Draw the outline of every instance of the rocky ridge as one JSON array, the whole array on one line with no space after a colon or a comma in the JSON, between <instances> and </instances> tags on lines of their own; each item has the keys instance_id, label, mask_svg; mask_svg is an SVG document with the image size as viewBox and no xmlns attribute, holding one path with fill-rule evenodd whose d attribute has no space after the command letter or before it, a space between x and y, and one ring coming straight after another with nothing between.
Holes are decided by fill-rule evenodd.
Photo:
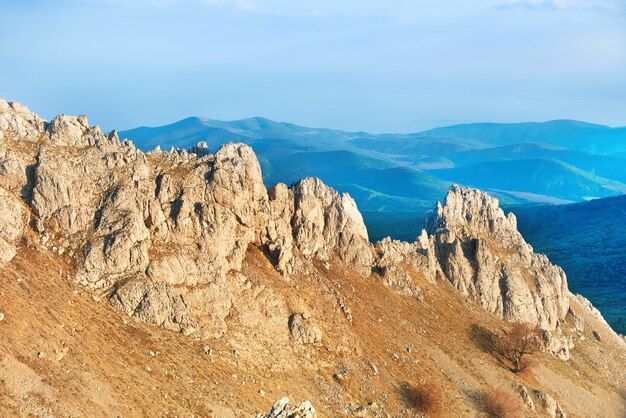
<instances>
[{"instance_id":1,"label":"rocky ridge","mask_svg":"<svg viewBox=\"0 0 626 418\"><path fill-rule=\"evenodd\" d=\"M311 260L328 260L335 257L366 276L375 273L392 289L420 299L421 292L405 265L431 281L448 280L458 291L506 320L531 322L553 332L569 310L566 275L543 256L534 253L517 230L514 214L504 215L495 199L480 191L452 186L443 205L439 205L428 227L413 244L386 239L370 245L364 223L352 197L338 193L315 178L306 178L291 187L279 183L268 191L263 184L260 166L250 146L230 143L210 155L203 143L189 151L141 153L130 141L120 141L115 132L105 136L97 126L89 127L86 117L56 116L49 124L19 104L0 102L0 128L2 133L0 173L0 193L18 189L27 194L3 200L2 215L25 219L24 203L30 207L34 226L42 243L76 259L76 281L106 293L115 307L144 320L189 333L201 329L205 336L219 336L227 332L223 320L231 308L233 290L226 277L239 269L250 244L262 248L285 278L306 270ZM0 235L3 261L10 259L24 222L16 224L4 220Z\"/></svg>"},{"instance_id":2,"label":"rocky ridge","mask_svg":"<svg viewBox=\"0 0 626 418\"><path fill-rule=\"evenodd\" d=\"M385 239L371 245L360 213L349 196L337 193L317 179L307 178L290 187L280 183L267 191L262 182L259 164L249 146L229 143L211 155L202 144L191 150L139 152L130 141L120 141L115 132L106 135L82 117L59 116L49 123L29 112L24 106L0 102L0 269L15 280L3 280L0 296L7 347L27 362L32 350L36 363L27 363L45 377L50 369L68 373L75 357L79 366L56 396L75 392L87 382L84 363L91 364L91 373L104 366L102 377L117 367L123 374L119 400L134 390L124 381L132 375L141 390L135 396L143 411L164 408L164 404L143 405L146 395L158 387L167 404L176 396L181 414L202 411L199 415L238 416L231 411L268 411L270 403L286 394L292 399L311 399L319 411L361 416L411 416L402 402L402 379L437 381L458 410L448 416L466 416L471 407L467 390L498 382L527 385L516 396L539 411L584 411L589 400L610 417L618 408L600 405L594 397L608 397L617 405L623 376L610 369L611 362L623 361L622 340L615 339L599 313L583 298L570 295L564 273L527 245L517 230L513 214L505 215L495 199L479 191L453 186L425 229L413 243ZM575 358L566 365L545 355L536 380L516 376L494 364L470 332L477 323L500 332L507 328L505 321L530 321L542 328L548 351L566 361L576 341ZM271 411L279 416L315 414L310 402L292 404L282 398ZM0 363L0 394L22 399L16 388L6 383L15 361L7 357ZM576 376L601 376L590 393L586 383L578 385ZM143 355L146 334L159 336L148 353ZM20 330L45 329L40 335L20 335ZM88 343L80 329L96 329ZM50 316L47 325L26 324ZM180 336L141 322L184 333ZM119 347L107 340L124 336ZM245 394L252 404L234 402ZM227 402L215 394L232 392ZM562 367L574 370L560 378ZM44 403L54 408L51 394ZM38 315L18 315L29 309ZM618 389L606 386L614 378ZM124 346L134 346L129 357ZM105 299L120 312L108 308Z\"/></svg>"}]
</instances>

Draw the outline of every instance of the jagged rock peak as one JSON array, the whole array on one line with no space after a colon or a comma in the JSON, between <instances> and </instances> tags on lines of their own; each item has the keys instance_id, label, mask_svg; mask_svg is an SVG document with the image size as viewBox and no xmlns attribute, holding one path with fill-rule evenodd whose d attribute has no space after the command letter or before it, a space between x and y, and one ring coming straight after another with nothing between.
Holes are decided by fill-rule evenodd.
<instances>
[{"instance_id":1,"label":"jagged rock peak","mask_svg":"<svg viewBox=\"0 0 626 418\"><path fill-rule=\"evenodd\" d=\"M353 199L346 193L340 194L317 178L305 178L297 183L293 188L294 198L293 234L296 245L305 257L315 256L321 259L326 259L334 252L342 260L353 264L364 275L368 275L371 269L373 258L372 246L369 242L367 230L362 217Z\"/></svg>"},{"instance_id":2,"label":"jagged rock peak","mask_svg":"<svg viewBox=\"0 0 626 418\"><path fill-rule=\"evenodd\" d=\"M517 228L517 221L513 213L506 215L500 207L498 199L493 197L482 191L475 189L452 185L447 194L444 205L439 204L429 223L428 228L430 234L446 234L446 239L451 242L456 238L463 240L473 237L488 235L501 240L500 244L508 246L527 246Z\"/></svg>"},{"instance_id":3,"label":"jagged rock peak","mask_svg":"<svg viewBox=\"0 0 626 418\"><path fill-rule=\"evenodd\" d=\"M69 254L76 262L75 280L88 287L114 293L110 300L120 309L143 320L187 332L196 328L194 316L205 335L220 336L227 330L224 321L232 305L232 289L225 277L240 270L249 246L265 247L273 258L277 269L286 275L307 269L311 260L336 258L352 265L365 276L371 273L373 254L362 217L352 199L346 194L339 194L316 178L305 179L290 188L281 183L268 192L263 183L260 165L252 148L245 144L227 143L213 155L197 156L180 149L169 153L142 153L127 140L120 142L115 132L105 136L98 127L90 127L86 117L59 115L49 125L19 105L2 102L0 106L1 133L9 136L0 143L0 169L7 172L0 176L0 186L13 191L30 190L28 204L34 217L33 222L41 244ZM21 230L0 235L2 259L12 259ZM16 217L19 205L5 209L7 223ZM27 141L36 147L14 147L6 141ZM24 176L26 164L32 164L32 180ZM200 143L197 150L207 152L206 144Z\"/></svg>"},{"instance_id":4,"label":"jagged rock peak","mask_svg":"<svg viewBox=\"0 0 626 418\"><path fill-rule=\"evenodd\" d=\"M289 276L314 259L327 260L336 258L367 277L373 269L382 275L385 284L399 292L420 298L422 293L415 279L420 275L431 281L444 276L462 293L478 301L483 307L509 320L528 320L552 331L567 312L567 285L563 271L549 263L546 257L534 254L517 230L514 215L505 216L496 199L476 190L452 186L443 206L439 205L426 231L412 244L389 240L371 246L363 219L350 195L340 194L316 178L305 178L290 188L281 183L268 191L263 184L260 165L252 149L244 144L227 143L213 155L193 157L185 151L143 154L128 141L119 142L117 135L104 136L98 127L89 127L86 117L56 116L49 125L22 106L1 101L0 106L0 133L13 139L38 143L36 151L24 156L7 148L7 171L0 186L16 191L25 186L25 161L34 161L32 196L28 201L41 241L77 255L77 280L92 288L110 289L122 283L156 281L186 289L180 305L174 288L144 286L136 288L169 292L176 306L158 310L159 315L146 310L145 318L168 317L177 325L192 314L178 314L189 307L191 313L207 311L215 320L207 327L222 335L231 299L225 276L230 272L239 272L249 244L264 248L279 271ZM221 301L210 307L205 300ZM146 306L157 306L150 297ZM14 236L2 240L14 244Z\"/></svg>"},{"instance_id":5,"label":"jagged rock peak","mask_svg":"<svg viewBox=\"0 0 626 418\"><path fill-rule=\"evenodd\" d=\"M46 121L42 118L33 113L24 105L14 102L8 102L0 97L0 139L2 139L6 133L11 133L20 138L28 138L32 141L38 140L40 135L46 128Z\"/></svg>"},{"instance_id":6,"label":"jagged rock peak","mask_svg":"<svg viewBox=\"0 0 626 418\"><path fill-rule=\"evenodd\" d=\"M568 311L569 303L567 280L562 269L551 264L545 256L533 253L532 247L526 243L518 231L514 215L510 214L506 216L498 204L498 200L481 191L453 185L450 189L443 206L439 204L429 223L429 231L435 238L435 250L445 276L462 293L474 299L487 309L510 321L526 321L551 331L555 330Z\"/></svg>"},{"instance_id":7,"label":"jagged rock peak","mask_svg":"<svg viewBox=\"0 0 626 418\"><path fill-rule=\"evenodd\" d=\"M201 141L189 148L188 152L194 154L199 157L202 157L210 154L210 151L208 146L206 142L205 141Z\"/></svg>"}]
</instances>

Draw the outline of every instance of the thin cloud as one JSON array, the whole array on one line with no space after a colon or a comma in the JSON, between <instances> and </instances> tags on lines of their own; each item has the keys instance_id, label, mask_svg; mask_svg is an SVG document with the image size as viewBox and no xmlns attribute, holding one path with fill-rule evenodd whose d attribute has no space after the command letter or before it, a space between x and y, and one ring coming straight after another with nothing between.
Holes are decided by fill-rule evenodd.
<instances>
[{"instance_id":1,"label":"thin cloud","mask_svg":"<svg viewBox=\"0 0 626 418\"><path fill-rule=\"evenodd\" d=\"M498 6L499 9L520 9L543 10L583 10L605 12L622 14L626 11L623 2L618 0L511 0Z\"/></svg>"}]
</instances>

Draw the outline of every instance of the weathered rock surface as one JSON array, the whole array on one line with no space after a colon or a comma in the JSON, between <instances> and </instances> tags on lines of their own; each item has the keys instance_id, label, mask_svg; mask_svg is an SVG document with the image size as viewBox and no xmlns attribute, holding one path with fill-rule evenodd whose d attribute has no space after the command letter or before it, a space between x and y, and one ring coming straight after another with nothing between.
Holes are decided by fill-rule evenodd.
<instances>
[{"instance_id":1,"label":"weathered rock surface","mask_svg":"<svg viewBox=\"0 0 626 418\"><path fill-rule=\"evenodd\" d=\"M376 243L375 249L376 255L374 270L383 278L383 282L388 286L403 294L421 299L422 292L414 277L408 271L419 271L426 280L433 282L441 271L435 255L433 243L424 229L414 244L386 238Z\"/></svg>"},{"instance_id":2,"label":"weathered rock surface","mask_svg":"<svg viewBox=\"0 0 626 418\"><path fill-rule=\"evenodd\" d=\"M567 313L569 305L567 282L564 272L558 267L551 264L545 256L535 253L517 230L514 214L505 215L498 205L498 200L480 191L452 185L443 206L439 205L430 222L429 231L435 238L435 249L446 277L461 293L469 296L486 309L497 314L510 321L523 321L537 324L546 330L554 330Z\"/></svg>"},{"instance_id":3,"label":"weathered rock surface","mask_svg":"<svg viewBox=\"0 0 626 418\"><path fill-rule=\"evenodd\" d=\"M485 312L480 305L507 319L525 318L544 327L549 352L564 357L571 346L570 332L587 336L576 340L576 360L562 368L551 360L533 370L533 388L553 395L573 415L622 416L623 338L616 344L607 325L586 301L571 297L571 312L585 322L584 330L571 315L563 324L561 305L565 276L534 253L517 234L513 216L505 217L490 198L476 191L452 187L449 199L413 244L387 239L372 246L354 202L315 179L305 179L289 188L282 183L266 191L254 152L243 144L227 144L214 154L181 150L141 152L113 133L106 135L82 118L63 116L48 124L17 105L1 104L0 115L6 127L0 140L0 252L7 261L1 268L0 308L4 314L2 351L22 358L37 369L20 376L0 363L0 390L11 403L0 402L1 416L17 416L24 401L50 409L48 415L79 416L61 405L72 405L90 416L123 414L117 407L144 415L253 416L259 403L283 390L311 400L325 415L403 416L409 413L404 394L394 389L404 380L429 379L445 393L444 416L471 415L475 406L468 397L456 395L491 384L485 376L513 385L520 380L493 361L485 361L487 344L462 336L476 325L485 330L506 328L505 322ZM316 416L310 403L277 402L269 416ZM559 412L547 396L538 395L529 388L519 392L529 408ZM33 382L38 375L55 390L49 394L16 388ZM134 376L135 385L105 385L109 376ZM190 340L137 322L150 322L175 331L195 334ZM139 321L125 321L110 312L110 304ZM88 289L81 289L67 281L78 280ZM596 342L591 331L601 334L602 342Z\"/></svg>"},{"instance_id":4,"label":"weathered rock surface","mask_svg":"<svg viewBox=\"0 0 626 418\"><path fill-rule=\"evenodd\" d=\"M309 401L304 400L296 404L290 403L288 398L284 397L277 401L272 407L268 414L257 414L255 418L314 418L318 416L314 408Z\"/></svg>"},{"instance_id":5,"label":"weathered rock surface","mask_svg":"<svg viewBox=\"0 0 626 418\"><path fill-rule=\"evenodd\" d=\"M564 361L570 360L570 349L576 348L571 335L565 335L559 327L556 330L551 332L546 330L542 330L541 335L545 345L545 351L559 358Z\"/></svg>"},{"instance_id":6,"label":"weathered rock surface","mask_svg":"<svg viewBox=\"0 0 626 418\"><path fill-rule=\"evenodd\" d=\"M57 116L48 124L22 106L2 101L0 105L0 127L7 140L0 142L0 185L21 193L35 216L33 224L43 244L75 257L77 270L76 280L88 287L113 291L115 305L144 320L187 330L191 328L183 318L191 317L186 310L203 313L198 325L207 327L207 335L222 336L226 327L224 321L232 306L233 285L225 279L229 272L238 271L250 244L265 248L280 272L289 275L314 259L328 260L333 257L353 265L366 276L370 273L373 256L365 226L353 200L346 194L340 195L317 179L304 179L291 189L279 184L268 193L263 183L259 164L251 148L242 144L226 144L212 156L202 142L188 151L155 152L144 154L127 141L120 142L115 132L105 136L97 126L90 127L86 117ZM2 199L0 241L2 260L11 259L21 226L8 220L24 217L19 205L10 199ZM27 141L37 145L28 149L9 146L8 139L16 143ZM172 295L172 286L184 287L180 297ZM25 171L31 161L30 178Z\"/></svg>"},{"instance_id":7,"label":"weathered rock surface","mask_svg":"<svg viewBox=\"0 0 626 418\"><path fill-rule=\"evenodd\" d=\"M21 204L0 186L0 267L5 263L11 260L16 255L16 248L25 224L27 220L27 215Z\"/></svg>"},{"instance_id":8,"label":"weathered rock surface","mask_svg":"<svg viewBox=\"0 0 626 418\"><path fill-rule=\"evenodd\" d=\"M535 410L535 406L531 396L527 389L523 384L520 383L516 385L515 389L516 391L520 396L525 405L532 410Z\"/></svg>"},{"instance_id":9,"label":"weathered rock surface","mask_svg":"<svg viewBox=\"0 0 626 418\"><path fill-rule=\"evenodd\" d=\"M117 286L109 298L112 304L130 316L134 316L143 321L160 325L166 328L189 333L197 326L189 308L182 297L168 284L159 282L132 280L131 281L119 284Z\"/></svg>"},{"instance_id":10,"label":"weathered rock surface","mask_svg":"<svg viewBox=\"0 0 626 418\"><path fill-rule=\"evenodd\" d=\"M452 186L443 206L439 206L428 227L413 244L386 239L373 246L369 242L366 227L352 197L338 193L315 178L303 179L290 188L280 183L268 191L263 184L260 166L250 146L228 143L212 155L202 143L189 150L141 152L128 141L120 141L115 132L105 136L97 126L90 127L86 117L56 116L49 124L20 105L0 102L0 130L7 139L0 142L0 187L19 190L34 215L33 223L41 242L75 258L78 281L88 287L113 292L116 306L139 318L175 328L191 330L192 314L206 335L221 336L226 330L225 320L233 306L233 294L241 291L226 277L240 270L249 245L263 249L278 271L287 276L303 272L313 260L339 260L366 277L376 271L388 287L410 297L422 298L419 280L434 282L445 276L459 291L509 321L528 321L552 332L569 309L566 275L543 256L534 253L518 232L513 214L504 215L496 200L478 191ZM4 260L9 258L19 231L5 227L0 238ZM16 206L4 202L3 214L18 210ZM30 144L28 148L11 146L21 141Z\"/></svg>"},{"instance_id":11,"label":"weathered rock surface","mask_svg":"<svg viewBox=\"0 0 626 418\"><path fill-rule=\"evenodd\" d=\"M317 325L306 313L295 313L290 316L288 325L289 325L290 332L295 341L302 344L307 344L318 343L322 341L322 336L320 328Z\"/></svg>"},{"instance_id":12,"label":"weathered rock surface","mask_svg":"<svg viewBox=\"0 0 626 418\"><path fill-rule=\"evenodd\" d=\"M45 120L29 111L27 107L15 102L8 103L4 100L0 98L0 140L4 138L11 139L7 137L9 133L21 139L25 139L31 141L38 141L41 133L45 130L46 126Z\"/></svg>"},{"instance_id":13,"label":"weathered rock surface","mask_svg":"<svg viewBox=\"0 0 626 418\"><path fill-rule=\"evenodd\" d=\"M554 418L565 418L567 417L566 413L562 410L560 406L552 396L545 392L537 389L533 392L540 402L541 405L548 415Z\"/></svg>"}]
</instances>

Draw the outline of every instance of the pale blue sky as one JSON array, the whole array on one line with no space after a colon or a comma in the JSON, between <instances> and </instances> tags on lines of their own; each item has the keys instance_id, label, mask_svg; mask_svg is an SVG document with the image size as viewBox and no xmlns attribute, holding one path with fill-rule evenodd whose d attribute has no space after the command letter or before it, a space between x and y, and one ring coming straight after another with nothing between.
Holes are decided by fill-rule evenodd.
<instances>
[{"instance_id":1,"label":"pale blue sky","mask_svg":"<svg viewBox=\"0 0 626 418\"><path fill-rule=\"evenodd\" d=\"M626 125L626 8L624 0L388 0L305 0L0 0L0 97L21 102L48 119L57 113L88 114L90 122L106 129L165 124L192 115L221 119L237 119L256 115L305 125L356 130L406 132L447 124L477 121L517 121L571 118L613 125Z\"/></svg>"}]
</instances>

